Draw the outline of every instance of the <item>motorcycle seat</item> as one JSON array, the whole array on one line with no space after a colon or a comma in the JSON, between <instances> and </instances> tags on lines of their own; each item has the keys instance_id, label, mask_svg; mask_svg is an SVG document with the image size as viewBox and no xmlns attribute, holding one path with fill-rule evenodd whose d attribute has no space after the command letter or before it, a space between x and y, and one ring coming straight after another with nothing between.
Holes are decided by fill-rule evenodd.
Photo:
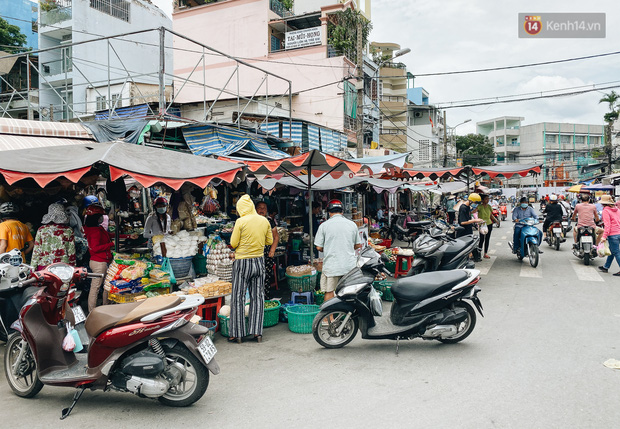
<instances>
[{"instance_id":1,"label":"motorcycle seat","mask_svg":"<svg viewBox=\"0 0 620 429\"><path fill-rule=\"evenodd\" d=\"M139 320L143 317L154 312L168 309L176 306L182 302L181 298L177 296L165 296L147 299L141 302L137 302L124 304L108 305L96 307L89 315L85 323L85 328L89 336L93 338L105 331L116 326L127 324Z\"/></svg>"},{"instance_id":2,"label":"motorcycle seat","mask_svg":"<svg viewBox=\"0 0 620 429\"><path fill-rule=\"evenodd\" d=\"M428 221L425 221L407 222L407 227L411 229L423 229L431 225L434 222L426 220Z\"/></svg>"},{"instance_id":3,"label":"motorcycle seat","mask_svg":"<svg viewBox=\"0 0 620 429\"><path fill-rule=\"evenodd\" d=\"M467 279L468 275L466 271L460 270L452 270L450 271L443 271L424 273L409 277L398 279L392 287L391 290L395 298L400 301L410 301L417 302L429 297L435 295L448 291L453 287Z\"/></svg>"}]
</instances>

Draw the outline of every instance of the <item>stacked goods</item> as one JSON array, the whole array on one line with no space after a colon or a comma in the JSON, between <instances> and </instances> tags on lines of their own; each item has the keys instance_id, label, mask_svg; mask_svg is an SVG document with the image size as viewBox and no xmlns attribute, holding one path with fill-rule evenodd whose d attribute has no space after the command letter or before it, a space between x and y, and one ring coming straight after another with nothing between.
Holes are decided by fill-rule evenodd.
<instances>
[{"instance_id":1,"label":"stacked goods","mask_svg":"<svg viewBox=\"0 0 620 429\"><path fill-rule=\"evenodd\" d=\"M199 242L206 240L200 231L195 231L189 232L184 230L175 235L157 236L153 237L153 254L156 256L161 256L161 246L157 245L164 242L166 249L168 258L184 258L194 256L197 252Z\"/></svg>"},{"instance_id":2,"label":"stacked goods","mask_svg":"<svg viewBox=\"0 0 620 429\"><path fill-rule=\"evenodd\" d=\"M361 212L358 212L356 208L353 208L352 211L352 221L359 227L363 226L364 224L363 218Z\"/></svg>"},{"instance_id":3,"label":"stacked goods","mask_svg":"<svg viewBox=\"0 0 620 429\"><path fill-rule=\"evenodd\" d=\"M199 278L193 287L188 290L188 294L201 294L203 297L208 298L216 296L227 295L231 293L232 289L232 283L225 281L218 281L206 283L198 283Z\"/></svg>"},{"instance_id":4,"label":"stacked goods","mask_svg":"<svg viewBox=\"0 0 620 429\"><path fill-rule=\"evenodd\" d=\"M116 254L114 260L109 266L104 284L104 289L108 291L108 298L112 301L121 303L134 301L141 296L153 296L170 291L170 279L168 273L158 269L154 269L154 265L147 261L131 259L129 255Z\"/></svg>"},{"instance_id":5,"label":"stacked goods","mask_svg":"<svg viewBox=\"0 0 620 429\"><path fill-rule=\"evenodd\" d=\"M288 231L287 229L282 227L278 227L277 229L279 236L279 243L282 244L287 244L288 242Z\"/></svg>"},{"instance_id":6,"label":"stacked goods","mask_svg":"<svg viewBox=\"0 0 620 429\"><path fill-rule=\"evenodd\" d=\"M207 258L207 269L210 274L214 274L219 276L218 271L218 267L223 266L221 272L227 276L230 270L230 277L232 274L232 261L230 258L232 251L227 247L226 243L221 242L213 242L211 247L209 248Z\"/></svg>"},{"instance_id":7,"label":"stacked goods","mask_svg":"<svg viewBox=\"0 0 620 429\"><path fill-rule=\"evenodd\" d=\"M216 272L218 277L222 280L228 281L232 281L232 271L233 261L230 259L221 261L220 262L217 266Z\"/></svg>"},{"instance_id":8,"label":"stacked goods","mask_svg":"<svg viewBox=\"0 0 620 429\"><path fill-rule=\"evenodd\" d=\"M303 265L301 266L289 266L286 270L286 274L287 282L291 291L296 292L309 292L314 290L316 286L317 269L311 265Z\"/></svg>"}]
</instances>

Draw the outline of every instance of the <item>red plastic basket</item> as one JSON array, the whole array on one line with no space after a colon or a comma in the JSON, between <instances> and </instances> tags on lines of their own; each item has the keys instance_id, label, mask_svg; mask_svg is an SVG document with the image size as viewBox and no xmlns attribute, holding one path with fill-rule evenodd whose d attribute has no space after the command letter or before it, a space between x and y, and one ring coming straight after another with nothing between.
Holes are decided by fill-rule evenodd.
<instances>
[{"instance_id":1,"label":"red plastic basket","mask_svg":"<svg viewBox=\"0 0 620 429\"><path fill-rule=\"evenodd\" d=\"M390 248L392 244L392 240L390 239L384 239L378 244L381 246L383 246L387 248Z\"/></svg>"}]
</instances>

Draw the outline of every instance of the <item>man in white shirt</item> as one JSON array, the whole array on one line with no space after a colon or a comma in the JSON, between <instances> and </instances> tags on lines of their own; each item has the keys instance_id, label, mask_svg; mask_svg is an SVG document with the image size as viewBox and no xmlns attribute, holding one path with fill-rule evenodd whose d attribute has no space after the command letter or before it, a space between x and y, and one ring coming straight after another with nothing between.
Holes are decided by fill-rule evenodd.
<instances>
[{"instance_id":1,"label":"man in white shirt","mask_svg":"<svg viewBox=\"0 0 620 429\"><path fill-rule=\"evenodd\" d=\"M362 247L361 239L356 224L343 216L343 205L341 201L337 200L333 200L329 202L327 209L330 218L319 226L315 240L315 245L318 251L323 252L323 269L320 281L321 291L325 292L325 301L333 298L335 289L342 276L346 274L356 266L357 257L354 251Z\"/></svg>"}]
</instances>

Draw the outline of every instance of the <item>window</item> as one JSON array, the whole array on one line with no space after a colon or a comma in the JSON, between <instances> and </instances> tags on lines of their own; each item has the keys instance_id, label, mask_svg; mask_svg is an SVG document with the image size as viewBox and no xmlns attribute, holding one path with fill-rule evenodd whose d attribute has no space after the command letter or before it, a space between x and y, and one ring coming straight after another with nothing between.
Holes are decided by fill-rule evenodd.
<instances>
[{"instance_id":1,"label":"window","mask_svg":"<svg viewBox=\"0 0 620 429\"><path fill-rule=\"evenodd\" d=\"M438 145L437 143L433 143L432 146L432 159L433 161L438 159L439 158L438 151Z\"/></svg>"},{"instance_id":2,"label":"window","mask_svg":"<svg viewBox=\"0 0 620 429\"><path fill-rule=\"evenodd\" d=\"M556 158L555 153L547 153L545 156L546 161L555 161Z\"/></svg>"},{"instance_id":3,"label":"window","mask_svg":"<svg viewBox=\"0 0 620 429\"><path fill-rule=\"evenodd\" d=\"M129 1L125 0L90 0L90 7L113 17L124 21L129 22L130 18L130 5Z\"/></svg>"},{"instance_id":4,"label":"window","mask_svg":"<svg viewBox=\"0 0 620 429\"><path fill-rule=\"evenodd\" d=\"M419 143L420 152L420 156L419 157L420 161L429 161L430 157L428 156L430 155L429 150L430 143L429 140L420 140Z\"/></svg>"},{"instance_id":5,"label":"window","mask_svg":"<svg viewBox=\"0 0 620 429\"><path fill-rule=\"evenodd\" d=\"M497 162L503 162L505 161L505 157L503 155L499 155L498 153L497 158Z\"/></svg>"},{"instance_id":6,"label":"window","mask_svg":"<svg viewBox=\"0 0 620 429\"><path fill-rule=\"evenodd\" d=\"M514 146L519 146L519 143L518 138L512 138L511 141L511 145Z\"/></svg>"},{"instance_id":7,"label":"window","mask_svg":"<svg viewBox=\"0 0 620 429\"><path fill-rule=\"evenodd\" d=\"M556 143L556 136L554 135L545 135L545 144L547 145L551 145Z\"/></svg>"},{"instance_id":8,"label":"window","mask_svg":"<svg viewBox=\"0 0 620 429\"><path fill-rule=\"evenodd\" d=\"M102 110L106 110L107 108L107 102L106 104L107 99L106 96L97 96L96 99L96 109L97 111Z\"/></svg>"},{"instance_id":9,"label":"window","mask_svg":"<svg viewBox=\"0 0 620 429\"><path fill-rule=\"evenodd\" d=\"M121 94L117 94L119 93L115 94L112 94L111 97L111 107L115 109L122 107L122 101Z\"/></svg>"},{"instance_id":10,"label":"window","mask_svg":"<svg viewBox=\"0 0 620 429\"><path fill-rule=\"evenodd\" d=\"M570 161L571 157L571 153L569 152L563 152L559 154L560 156L560 161Z\"/></svg>"},{"instance_id":11,"label":"window","mask_svg":"<svg viewBox=\"0 0 620 429\"><path fill-rule=\"evenodd\" d=\"M569 145L571 142L571 136L569 135L561 135L560 137L560 141L562 145Z\"/></svg>"},{"instance_id":12,"label":"window","mask_svg":"<svg viewBox=\"0 0 620 429\"><path fill-rule=\"evenodd\" d=\"M585 143L585 136L575 136L575 144L580 145L586 144Z\"/></svg>"},{"instance_id":13,"label":"window","mask_svg":"<svg viewBox=\"0 0 620 429\"><path fill-rule=\"evenodd\" d=\"M271 52L281 51L281 40L273 35L271 35Z\"/></svg>"},{"instance_id":14,"label":"window","mask_svg":"<svg viewBox=\"0 0 620 429\"><path fill-rule=\"evenodd\" d=\"M600 137L598 136L591 136L590 135L589 140L590 145L595 146L599 145L600 143Z\"/></svg>"}]
</instances>

